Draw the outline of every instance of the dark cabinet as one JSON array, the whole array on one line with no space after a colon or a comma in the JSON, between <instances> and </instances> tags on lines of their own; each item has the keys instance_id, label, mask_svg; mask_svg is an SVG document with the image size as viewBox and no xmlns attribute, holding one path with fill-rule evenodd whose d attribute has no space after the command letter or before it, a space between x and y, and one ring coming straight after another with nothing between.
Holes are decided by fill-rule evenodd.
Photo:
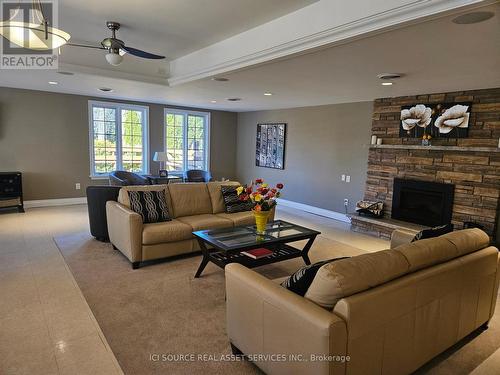
<instances>
[{"instance_id":1,"label":"dark cabinet","mask_svg":"<svg viewBox=\"0 0 500 375\"><path fill-rule=\"evenodd\" d=\"M22 174L19 172L0 172L0 208L15 207L17 208L19 212L24 212L23 202L22 187Z\"/></svg>"}]
</instances>

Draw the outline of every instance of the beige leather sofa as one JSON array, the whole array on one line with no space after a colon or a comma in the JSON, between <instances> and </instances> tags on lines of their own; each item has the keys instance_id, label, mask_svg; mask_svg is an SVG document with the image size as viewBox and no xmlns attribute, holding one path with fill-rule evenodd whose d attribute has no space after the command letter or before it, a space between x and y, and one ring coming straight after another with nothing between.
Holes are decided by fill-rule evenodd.
<instances>
[{"instance_id":1,"label":"beige leather sofa","mask_svg":"<svg viewBox=\"0 0 500 375\"><path fill-rule=\"evenodd\" d=\"M178 183L166 185L128 186L122 188L119 193L118 202L108 201L106 207L109 234L110 240L114 247L121 251L132 263L132 268L139 268L140 262L194 252L200 250L198 243L192 234L193 231L208 229L225 228L242 225L255 225L254 214L250 211L229 214L225 212L225 207L221 192L221 185L239 185L239 182L234 182L184 183ZM141 216L130 209L130 203L128 193L132 190L140 191L149 190L164 190L169 212L173 220L159 223L143 224ZM274 211L269 219L274 219Z\"/></svg>"},{"instance_id":2,"label":"beige leather sofa","mask_svg":"<svg viewBox=\"0 0 500 375\"><path fill-rule=\"evenodd\" d=\"M225 268L227 305L227 332L231 343L245 354L251 354L255 363L267 374L409 374L474 330L485 326L493 314L498 293L499 273L499 257L497 248L489 246L489 237L478 229L467 229L431 239L418 241L381 252L369 253L332 263L332 272L328 275L339 282L335 289L346 291L358 288L358 292L344 295L330 311L287 290L278 284L239 264L230 264Z\"/></svg>"}]
</instances>

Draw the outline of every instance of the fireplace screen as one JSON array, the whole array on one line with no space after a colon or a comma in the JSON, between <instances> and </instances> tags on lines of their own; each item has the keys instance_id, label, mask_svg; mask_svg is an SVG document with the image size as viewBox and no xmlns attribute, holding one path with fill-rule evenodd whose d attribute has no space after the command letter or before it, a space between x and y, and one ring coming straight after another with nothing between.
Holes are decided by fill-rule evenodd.
<instances>
[{"instance_id":1,"label":"fireplace screen","mask_svg":"<svg viewBox=\"0 0 500 375\"><path fill-rule=\"evenodd\" d=\"M451 222L452 209L454 192L454 185L441 183L401 179L395 178L394 181L392 214L392 218L405 221L428 226L434 226L443 225Z\"/></svg>"}]
</instances>

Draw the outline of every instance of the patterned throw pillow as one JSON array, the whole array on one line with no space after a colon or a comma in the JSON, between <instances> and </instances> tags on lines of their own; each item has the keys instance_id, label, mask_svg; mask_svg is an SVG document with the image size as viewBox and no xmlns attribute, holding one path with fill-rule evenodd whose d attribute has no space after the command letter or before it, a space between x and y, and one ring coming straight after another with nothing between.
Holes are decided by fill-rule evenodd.
<instances>
[{"instance_id":1,"label":"patterned throw pillow","mask_svg":"<svg viewBox=\"0 0 500 375\"><path fill-rule=\"evenodd\" d=\"M425 229L417 233L411 242L414 242L419 240L431 238L436 237L452 232L454 229L454 227L452 223L444 225L435 227L427 229Z\"/></svg>"},{"instance_id":2,"label":"patterned throw pillow","mask_svg":"<svg viewBox=\"0 0 500 375\"><path fill-rule=\"evenodd\" d=\"M287 289L301 296L304 296L312 283L316 274L321 267L326 264L332 262L342 259L349 258L347 257L341 257L332 259L318 262L310 265L304 266L299 269L294 273L287 279L280 284Z\"/></svg>"},{"instance_id":3,"label":"patterned throw pillow","mask_svg":"<svg viewBox=\"0 0 500 375\"><path fill-rule=\"evenodd\" d=\"M246 211L250 211L252 208L252 203L249 201L246 202L240 201L236 190L237 186L221 186L221 190L225 206L226 213L233 213Z\"/></svg>"},{"instance_id":4,"label":"patterned throw pillow","mask_svg":"<svg viewBox=\"0 0 500 375\"><path fill-rule=\"evenodd\" d=\"M143 223L152 223L170 221L171 219L168 210L165 197L165 193L162 191L129 191L130 205L131 210L138 213L142 216Z\"/></svg>"}]
</instances>

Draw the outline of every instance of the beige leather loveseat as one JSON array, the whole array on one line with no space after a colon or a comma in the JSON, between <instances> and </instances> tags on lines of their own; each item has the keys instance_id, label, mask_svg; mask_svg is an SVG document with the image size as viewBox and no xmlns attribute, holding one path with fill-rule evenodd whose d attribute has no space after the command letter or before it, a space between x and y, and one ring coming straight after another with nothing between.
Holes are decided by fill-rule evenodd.
<instances>
[{"instance_id":1,"label":"beige leather loveseat","mask_svg":"<svg viewBox=\"0 0 500 375\"><path fill-rule=\"evenodd\" d=\"M106 207L109 235L111 243L125 255L132 263L133 268L138 268L142 261L158 259L198 251L200 247L192 234L193 231L208 229L224 228L242 225L255 225L254 214L250 211L229 214L225 212L225 207L221 191L221 185L239 185L239 182L210 182L208 183L178 183L166 185L131 186L123 187L119 193L118 202L108 201ZM130 204L128 192L132 190L140 191L149 190L163 190L165 193L168 210L173 220L166 222L143 224L141 216L129 208Z\"/></svg>"},{"instance_id":2,"label":"beige leather loveseat","mask_svg":"<svg viewBox=\"0 0 500 375\"><path fill-rule=\"evenodd\" d=\"M333 262L322 276L333 283L332 291L341 297L332 309L326 309L239 264L231 264L226 267L227 331L231 343L245 354L250 354L257 365L269 375L274 374L409 374L477 328L485 326L494 313L499 281L499 257L497 248L489 246L489 237L479 229L467 229L431 239L419 241L392 249L358 256Z\"/></svg>"}]
</instances>

